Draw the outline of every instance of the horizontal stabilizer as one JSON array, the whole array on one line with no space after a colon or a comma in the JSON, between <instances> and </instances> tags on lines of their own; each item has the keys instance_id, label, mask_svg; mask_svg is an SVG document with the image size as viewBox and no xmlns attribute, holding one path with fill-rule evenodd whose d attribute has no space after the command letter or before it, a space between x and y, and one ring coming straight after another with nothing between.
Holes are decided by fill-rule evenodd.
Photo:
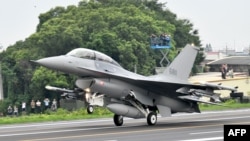
<instances>
[{"instance_id":1,"label":"horizontal stabilizer","mask_svg":"<svg viewBox=\"0 0 250 141\"><path fill-rule=\"evenodd\" d=\"M220 94L212 92L206 90L194 89L190 89L189 93L191 93L196 96L198 97L202 97L203 96L211 98L216 102L221 102L219 99Z\"/></svg>"},{"instance_id":2,"label":"horizontal stabilizer","mask_svg":"<svg viewBox=\"0 0 250 141\"><path fill-rule=\"evenodd\" d=\"M209 83L205 82L201 82L202 85L204 86L208 86L214 88L216 88L220 90L226 90L237 91L238 87L239 86L231 87L221 85L221 83L217 84Z\"/></svg>"},{"instance_id":3,"label":"horizontal stabilizer","mask_svg":"<svg viewBox=\"0 0 250 141\"><path fill-rule=\"evenodd\" d=\"M202 100L200 100L200 98L196 96L190 96L192 95L188 96L180 96L178 97L184 100L192 101L197 102L209 104L222 106L226 106L218 103L210 102Z\"/></svg>"}]
</instances>

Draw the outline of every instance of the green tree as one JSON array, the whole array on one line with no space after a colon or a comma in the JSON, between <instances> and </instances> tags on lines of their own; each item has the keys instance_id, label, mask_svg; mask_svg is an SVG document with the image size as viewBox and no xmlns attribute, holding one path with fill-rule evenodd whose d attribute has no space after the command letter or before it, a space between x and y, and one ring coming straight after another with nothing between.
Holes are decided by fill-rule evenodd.
<instances>
[{"instance_id":1,"label":"green tree","mask_svg":"<svg viewBox=\"0 0 250 141\"><path fill-rule=\"evenodd\" d=\"M44 99L45 96L50 98L51 96L45 93L51 93L45 89L45 86L48 85L56 86L66 88L70 88L71 86L67 83L67 79L65 75L58 74L55 72L51 70L49 70L43 67L40 67L36 69L31 80L30 88L31 90L30 94L30 98L37 99Z\"/></svg>"},{"instance_id":2,"label":"green tree","mask_svg":"<svg viewBox=\"0 0 250 141\"><path fill-rule=\"evenodd\" d=\"M109 55L122 65L126 69L133 71L136 65L138 74L149 75L154 74L154 67L158 66L162 56L159 50L153 50L150 48L149 37L152 33L159 35L162 33L167 33L171 35L171 49L168 57L172 60L181 48L188 44L194 43L196 46L200 46L200 42L198 30L194 29L192 23L186 19L177 19L177 15L163 7L168 3L161 3L156 0L141 0L137 1L133 0L120 1L114 0L91 0L89 1L83 1L79 2L78 6L58 7L53 8L44 13L40 14L36 32L23 41L18 41L13 45L7 48L7 50L0 54L0 61L2 65L3 80L5 97L9 99L11 103L17 103L23 100L30 100L31 98L40 99L44 97L55 97L55 95L45 89L45 85L51 85L68 88L74 88L75 76L69 75L63 75L33 64L28 60L35 60L45 57L64 54L75 48L81 47L93 49L100 51ZM199 54L196 60L196 64L203 60L202 54Z\"/></svg>"}]
</instances>

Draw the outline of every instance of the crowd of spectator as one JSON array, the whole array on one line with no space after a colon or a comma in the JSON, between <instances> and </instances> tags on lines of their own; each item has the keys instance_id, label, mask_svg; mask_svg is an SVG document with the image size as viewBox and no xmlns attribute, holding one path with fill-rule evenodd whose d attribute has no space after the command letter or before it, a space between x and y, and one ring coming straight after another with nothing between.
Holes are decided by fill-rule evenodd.
<instances>
[{"instance_id":1,"label":"crowd of spectator","mask_svg":"<svg viewBox=\"0 0 250 141\"><path fill-rule=\"evenodd\" d=\"M221 75L222 79L226 79L227 76L230 76L232 79L234 76L233 72L234 74L234 72L232 67L228 67L228 65L226 64L222 64L221 67Z\"/></svg>"},{"instance_id":2,"label":"crowd of spectator","mask_svg":"<svg viewBox=\"0 0 250 141\"><path fill-rule=\"evenodd\" d=\"M55 99L54 98L51 102L49 98L46 98L43 100L43 104L40 100L36 100L32 99L29 106L27 106L27 104L24 100L20 106L21 107L20 110L22 111L19 111L18 105L9 105L7 109L7 115L10 116L17 116L21 113L18 112L21 112L23 114L29 113L34 114L40 114L47 110L49 110L56 111L58 106L57 100Z\"/></svg>"}]
</instances>

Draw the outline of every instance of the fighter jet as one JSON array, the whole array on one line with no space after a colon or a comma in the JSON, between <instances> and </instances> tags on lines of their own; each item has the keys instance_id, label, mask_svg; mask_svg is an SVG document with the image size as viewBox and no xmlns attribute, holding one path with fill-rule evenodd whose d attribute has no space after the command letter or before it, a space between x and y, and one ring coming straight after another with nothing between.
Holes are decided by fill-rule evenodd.
<instances>
[{"instance_id":1,"label":"fighter jet","mask_svg":"<svg viewBox=\"0 0 250 141\"><path fill-rule=\"evenodd\" d=\"M200 112L199 103L215 104L219 104L220 100L219 94L213 92L216 90L224 89L233 92L237 92L237 87L230 87L219 85L206 83L200 84L191 84L188 80L192 68L199 48L191 45L186 45L168 67L166 67L163 73L150 76L145 76L126 70L114 60L110 57L100 52L85 48L78 48L74 49L65 55L50 57L37 60L32 62L34 62L48 68L70 74L73 74L79 76L75 83L79 90L80 88L84 92L85 100L89 105L87 110L91 113L93 110L93 106L101 106L105 107L114 113L113 121L116 126L123 126L123 117L137 118L146 118L147 124L150 125L156 125L158 117L167 117L179 112L186 112L191 113L196 112ZM49 86L45 87L50 90L58 90L58 87ZM213 100L213 102L204 100L201 97L207 97ZM71 96L74 91L60 89L63 91L70 92ZM161 116L157 116L158 113Z\"/></svg>"}]
</instances>

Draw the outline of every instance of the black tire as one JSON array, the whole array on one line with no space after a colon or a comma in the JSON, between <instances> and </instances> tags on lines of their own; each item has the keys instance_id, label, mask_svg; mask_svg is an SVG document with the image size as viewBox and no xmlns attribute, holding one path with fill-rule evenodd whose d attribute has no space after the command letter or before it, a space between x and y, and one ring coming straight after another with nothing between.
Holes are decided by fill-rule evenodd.
<instances>
[{"instance_id":1,"label":"black tire","mask_svg":"<svg viewBox=\"0 0 250 141\"><path fill-rule=\"evenodd\" d=\"M92 114L94 111L94 107L91 105L90 104L87 108L87 110L88 114Z\"/></svg>"},{"instance_id":2,"label":"black tire","mask_svg":"<svg viewBox=\"0 0 250 141\"><path fill-rule=\"evenodd\" d=\"M115 125L118 126L122 126L123 124L123 116L119 115L117 115L115 114L113 118L114 122Z\"/></svg>"},{"instance_id":3,"label":"black tire","mask_svg":"<svg viewBox=\"0 0 250 141\"><path fill-rule=\"evenodd\" d=\"M150 112L147 117L147 121L148 125L155 125L157 122L157 114L154 112Z\"/></svg>"}]
</instances>

